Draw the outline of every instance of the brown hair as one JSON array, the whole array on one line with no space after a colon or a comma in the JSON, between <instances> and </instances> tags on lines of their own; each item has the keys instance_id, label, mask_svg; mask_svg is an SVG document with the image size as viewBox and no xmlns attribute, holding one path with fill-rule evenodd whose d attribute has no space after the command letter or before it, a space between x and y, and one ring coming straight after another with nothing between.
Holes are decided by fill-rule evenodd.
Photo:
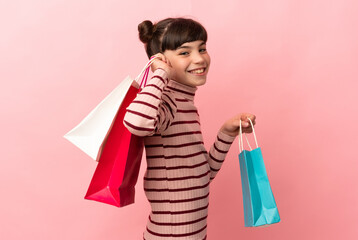
<instances>
[{"instance_id":1,"label":"brown hair","mask_svg":"<svg viewBox=\"0 0 358 240\"><path fill-rule=\"evenodd\" d=\"M163 20L162 20L155 24L148 20L144 21L138 25L139 36L140 40L144 43L147 54L149 58L153 55L158 53L162 53L166 50L174 50L186 42L190 42L200 40L207 42L207 33L204 27L199 23L191 19L181 18L168 18Z\"/></svg>"}]
</instances>

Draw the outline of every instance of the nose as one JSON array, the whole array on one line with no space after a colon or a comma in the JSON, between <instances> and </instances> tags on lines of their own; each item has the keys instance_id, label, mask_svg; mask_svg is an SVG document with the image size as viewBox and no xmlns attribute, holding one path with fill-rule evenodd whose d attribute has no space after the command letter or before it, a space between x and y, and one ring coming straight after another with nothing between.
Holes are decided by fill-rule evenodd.
<instances>
[{"instance_id":1,"label":"nose","mask_svg":"<svg viewBox=\"0 0 358 240\"><path fill-rule=\"evenodd\" d=\"M196 51L194 52L196 53L192 54L192 59L193 63L198 64L200 64L204 62L204 60L205 62L204 57L200 52Z\"/></svg>"}]
</instances>

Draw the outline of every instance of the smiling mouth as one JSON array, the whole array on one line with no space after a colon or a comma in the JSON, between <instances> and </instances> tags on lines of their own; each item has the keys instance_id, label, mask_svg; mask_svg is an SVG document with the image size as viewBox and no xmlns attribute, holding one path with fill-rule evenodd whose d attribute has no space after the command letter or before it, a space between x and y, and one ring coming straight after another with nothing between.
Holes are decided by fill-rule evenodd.
<instances>
[{"instance_id":1,"label":"smiling mouth","mask_svg":"<svg viewBox=\"0 0 358 240\"><path fill-rule=\"evenodd\" d=\"M205 72L206 68L200 68L196 69L189 71L189 73L196 74L201 74Z\"/></svg>"}]
</instances>

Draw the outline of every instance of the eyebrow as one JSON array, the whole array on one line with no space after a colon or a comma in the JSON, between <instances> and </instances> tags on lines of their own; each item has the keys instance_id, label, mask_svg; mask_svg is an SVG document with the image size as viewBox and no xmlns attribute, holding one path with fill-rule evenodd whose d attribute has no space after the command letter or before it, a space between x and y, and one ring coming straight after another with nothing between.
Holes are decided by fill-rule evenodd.
<instances>
[{"instance_id":1,"label":"eyebrow","mask_svg":"<svg viewBox=\"0 0 358 240\"><path fill-rule=\"evenodd\" d=\"M187 46L180 46L176 49L190 49L193 47ZM206 42L202 42L199 46L200 48L201 46L206 44Z\"/></svg>"}]
</instances>

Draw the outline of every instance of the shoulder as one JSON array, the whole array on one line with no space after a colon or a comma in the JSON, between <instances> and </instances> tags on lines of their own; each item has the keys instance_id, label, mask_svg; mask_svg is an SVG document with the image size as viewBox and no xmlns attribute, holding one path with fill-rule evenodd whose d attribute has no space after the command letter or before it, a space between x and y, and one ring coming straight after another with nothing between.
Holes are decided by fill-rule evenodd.
<instances>
[{"instance_id":1,"label":"shoulder","mask_svg":"<svg viewBox=\"0 0 358 240\"><path fill-rule=\"evenodd\" d=\"M178 103L174 92L166 88L164 88L162 96L162 100L170 104L170 105L175 107L176 109L178 105Z\"/></svg>"}]
</instances>

